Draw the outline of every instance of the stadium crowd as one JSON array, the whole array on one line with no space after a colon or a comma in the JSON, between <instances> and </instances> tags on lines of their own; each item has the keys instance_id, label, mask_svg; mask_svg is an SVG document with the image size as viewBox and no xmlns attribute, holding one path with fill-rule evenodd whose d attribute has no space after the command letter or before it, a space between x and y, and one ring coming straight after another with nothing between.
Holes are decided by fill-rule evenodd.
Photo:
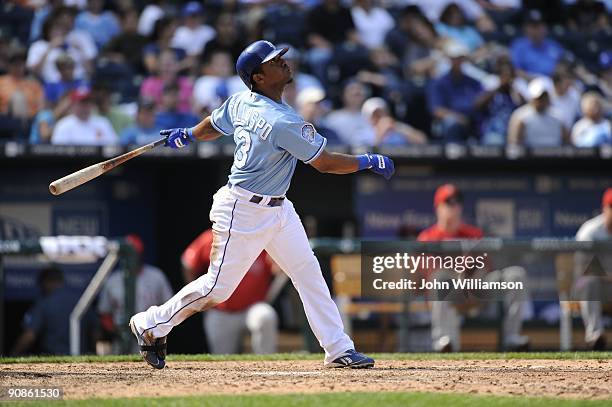
<instances>
[{"instance_id":1,"label":"stadium crowd","mask_svg":"<svg viewBox=\"0 0 612 407\"><path fill-rule=\"evenodd\" d=\"M591 147L612 143L612 0L304 0L210 0L202 2L123 0L7 0L0 5L0 140L77 145L142 144L157 139L161 128L193 126L231 94L246 89L235 73L234 63L242 48L260 37L292 48L286 55L296 78L285 93L285 102L294 107L332 143L354 146L394 146L452 142L489 145L561 146Z\"/></svg>"}]
</instances>

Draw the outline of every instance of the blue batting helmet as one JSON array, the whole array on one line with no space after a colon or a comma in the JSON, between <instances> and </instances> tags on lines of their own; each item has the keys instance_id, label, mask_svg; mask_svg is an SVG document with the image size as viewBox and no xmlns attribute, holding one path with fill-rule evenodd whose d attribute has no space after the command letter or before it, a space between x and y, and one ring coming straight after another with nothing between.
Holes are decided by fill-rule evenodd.
<instances>
[{"instance_id":1,"label":"blue batting helmet","mask_svg":"<svg viewBox=\"0 0 612 407\"><path fill-rule=\"evenodd\" d=\"M236 63L236 69L238 74L242 80L249 89L252 89L252 85L251 78L254 70L260 65L275 58L276 56L285 54L288 50L288 48L277 48L269 41L260 40L254 42L242 51Z\"/></svg>"}]
</instances>

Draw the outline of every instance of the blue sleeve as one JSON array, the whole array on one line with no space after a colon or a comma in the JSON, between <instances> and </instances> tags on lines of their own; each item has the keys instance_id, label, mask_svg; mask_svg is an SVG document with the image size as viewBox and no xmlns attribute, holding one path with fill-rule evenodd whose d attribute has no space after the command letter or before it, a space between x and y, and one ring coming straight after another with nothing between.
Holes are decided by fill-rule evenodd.
<instances>
[{"instance_id":1,"label":"blue sleeve","mask_svg":"<svg viewBox=\"0 0 612 407\"><path fill-rule=\"evenodd\" d=\"M234 106L237 102L236 97L231 96L224 103L212 112L210 116L212 125L217 131L226 136L233 135L234 131L234 127L233 122L231 115Z\"/></svg>"},{"instance_id":2,"label":"blue sleeve","mask_svg":"<svg viewBox=\"0 0 612 407\"><path fill-rule=\"evenodd\" d=\"M523 45L521 39L519 38L512 43L510 51L510 54L513 65L518 69L525 70L525 66L523 62L523 58L521 56L523 49Z\"/></svg>"},{"instance_id":3,"label":"blue sleeve","mask_svg":"<svg viewBox=\"0 0 612 407\"><path fill-rule=\"evenodd\" d=\"M45 319L43 313L45 307L43 303L39 302L34 305L34 306L30 311L25 314L23 324L25 329L29 329L38 334L41 330L43 326Z\"/></svg>"},{"instance_id":4,"label":"blue sleeve","mask_svg":"<svg viewBox=\"0 0 612 407\"><path fill-rule=\"evenodd\" d=\"M273 129L272 140L275 146L285 150L298 159L308 164L320 156L328 141L318 133L312 124L302 120L293 122L281 121L276 122Z\"/></svg>"},{"instance_id":5,"label":"blue sleeve","mask_svg":"<svg viewBox=\"0 0 612 407\"><path fill-rule=\"evenodd\" d=\"M134 144L136 140L136 130L135 126L131 126L126 128L121 132L120 136L120 144L125 146L127 145Z\"/></svg>"}]
</instances>

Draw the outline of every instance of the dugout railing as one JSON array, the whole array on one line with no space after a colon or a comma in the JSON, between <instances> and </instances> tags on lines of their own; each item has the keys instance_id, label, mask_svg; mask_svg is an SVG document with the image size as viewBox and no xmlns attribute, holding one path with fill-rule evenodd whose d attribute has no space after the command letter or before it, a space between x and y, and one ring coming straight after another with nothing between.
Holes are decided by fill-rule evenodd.
<instances>
[{"instance_id":1,"label":"dugout railing","mask_svg":"<svg viewBox=\"0 0 612 407\"><path fill-rule=\"evenodd\" d=\"M464 240L433 242L403 241L393 240L372 242L349 239L316 238L311 240L312 249L322 262L329 267L330 286L335 286L333 264L356 264L352 267L360 267L354 260L355 255L364 256L363 247L371 243L416 254L423 253L442 253L450 255L464 254L470 252L487 252L492 262L510 265L520 265L525 268L531 291L531 301L559 301L559 348L565 352L573 349L572 339L573 319L579 312L578 301L586 299L576 295L573 289L577 276L582 275L599 276L602 280L612 282L612 241L577 241L573 239L540 238L526 239L500 239ZM415 299L410 296L405 296L398 300L367 300L365 304L375 305L376 301L384 303L371 307L373 313L379 312L398 313L399 340L398 349L403 352L409 350L410 326L410 309L422 309L423 302L415 304ZM501 337L501 321L498 321L498 350L502 350ZM347 308L346 299L340 299L340 309L358 309L353 306ZM603 298L608 303L612 302L612 297L608 290ZM337 256L347 256L348 262L338 262ZM347 278L344 269L341 279ZM497 308L499 313L503 312L501 305ZM351 291L359 290L352 286ZM352 282L358 284L363 281Z\"/></svg>"},{"instance_id":2,"label":"dugout railing","mask_svg":"<svg viewBox=\"0 0 612 407\"><path fill-rule=\"evenodd\" d=\"M124 317L126 321L134 313L135 305L135 278L138 265L138 256L133 246L122 240L111 240L101 236L92 237L88 236L50 236L33 239L19 240L0 240L0 298L0 326L5 327L5 300L4 269L8 258L17 257L33 257L41 264L95 264L100 263L95 273L81 294L70 316L70 355L80 355L83 349L81 341L81 322L85 314L102 288L108 276L119 265L123 270L125 288L124 293ZM118 327L122 351L127 354L130 348L131 334L126 323ZM0 335L0 350L4 348L4 335Z\"/></svg>"}]
</instances>

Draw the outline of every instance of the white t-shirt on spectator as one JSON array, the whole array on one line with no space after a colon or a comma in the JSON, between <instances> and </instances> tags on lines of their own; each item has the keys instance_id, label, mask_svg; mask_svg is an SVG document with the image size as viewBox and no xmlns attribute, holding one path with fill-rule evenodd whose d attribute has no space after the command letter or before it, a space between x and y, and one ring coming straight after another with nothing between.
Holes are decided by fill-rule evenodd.
<instances>
[{"instance_id":1,"label":"white t-shirt on spectator","mask_svg":"<svg viewBox=\"0 0 612 407\"><path fill-rule=\"evenodd\" d=\"M57 145L113 145L118 143L118 138L109 120L101 116L92 114L87 121L82 121L73 114L59 120L54 128L51 140L51 143Z\"/></svg>"},{"instance_id":2,"label":"white t-shirt on spectator","mask_svg":"<svg viewBox=\"0 0 612 407\"><path fill-rule=\"evenodd\" d=\"M56 82L60 81L61 77L56 65L56 61L59 56L65 52L75 61L74 75L75 79L85 79L87 73L84 67L84 63L88 60L95 58L97 54L97 49L93 40L89 34L80 30L72 30L65 39L68 46L66 50L59 48L55 48L50 51L42 67L41 73L42 79L46 82ZM26 63L27 68L31 68L39 63L51 45L48 41L42 39L34 42L29 48Z\"/></svg>"},{"instance_id":3,"label":"white t-shirt on spectator","mask_svg":"<svg viewBox=\"0 0 612 407\"><path fill-rule=\"evenodd\" d=\"M549 111L551 115L561 121L568 131L571 129L576 119L580 114L580 99L581 97L579 92L575 87L570 87L564 95L557 95L553 88L551 96L551 105Z\"/></svg>"},{"instance_id":4,"label":"white t-shirt on spectator","mask_svg":"<svg viewBox=\"0 0 612 407\"><path fill-rule=\"evenodd\" d=\"M343 143L352 146L372 146L374 143L375 135L374 130L369 122L362 116L361 112L353 112L342 109L331 112L325 119L323 124L336 132Z\"/></svg>"},{"instance_id":5,"label":"white t-shirt on spectator","mask_svg":"<svg viewBox=\"0 0 612 407\"><path fill-rule=\"evenodd\" d=\"M573 145L580 147L595 147L604 144L612 144L612 127L610 121L605 119L597 123L589 118L585 117L575 123L572 129L571 138Z\"/></svg>"},{"instance_id":6,"label":"white t-shirt on spectator","mask_svg":"<svg viewBox=\"0 0 612 407\"><path fill-rule=\"evenodd\" d=\"M561 146L563 141L563 124L557 119L547 112L543 114L537 112L531 104L525 104L515 110L512 114L510 119L509 128L516 126L518 122L523 122L523 140L522 144L529 147L548 147Z\"/></svg>"},{"instance_id":7,"label":"white t-shirt on spectator","mask_svg":"<svg viewBox=\"0 0 612 407\"><path fill-rule=\"evenodd\" d=\"M137 30L139 34L147 37L151 35L154 29L155 22L164 16L164 12L162 8L157 5L153 4L148 4L143 10L139 18Z\"/></svg>"},{"instance_id":8,"label":"white t-shirt on spectator","mask_svg":"<svg viewBox=\"0 0 612 407\"><path fill-rule=\"evenodd\" d=\"M393 18L385 9L378 7L371 8L369 12L358 6L353 6L351 10L352 17L361 41L365 46L371 49L381 47L384 43L386 34L394 27L395 23Z\"/></svg>"},{"instance_id":9,"label":"white t-shirt on spectator","mask_svg":"<svg viewBox=\"0 0 612 407\"><path fill-rule=\"evenodd\" d=\"M490 3L495 6L505 7L510 8L516 9L520 8L522 4L522 0L489 0L489 4Z\"/></svg>"},{"instance_id":10,"label":"white t-shirt on spectator","mask_svg":"<svg viewBox=\"0 0 612 407\"><path fill-rule=\"evenodd\" d=\"M216 34L214 29L207 25L203 24L194 29L183 26L177 28L172 39L171 44L173 47L183 49L189 55L196 55L202 52L207 42L214 38Z\"/></svg>"}]
</instances>

